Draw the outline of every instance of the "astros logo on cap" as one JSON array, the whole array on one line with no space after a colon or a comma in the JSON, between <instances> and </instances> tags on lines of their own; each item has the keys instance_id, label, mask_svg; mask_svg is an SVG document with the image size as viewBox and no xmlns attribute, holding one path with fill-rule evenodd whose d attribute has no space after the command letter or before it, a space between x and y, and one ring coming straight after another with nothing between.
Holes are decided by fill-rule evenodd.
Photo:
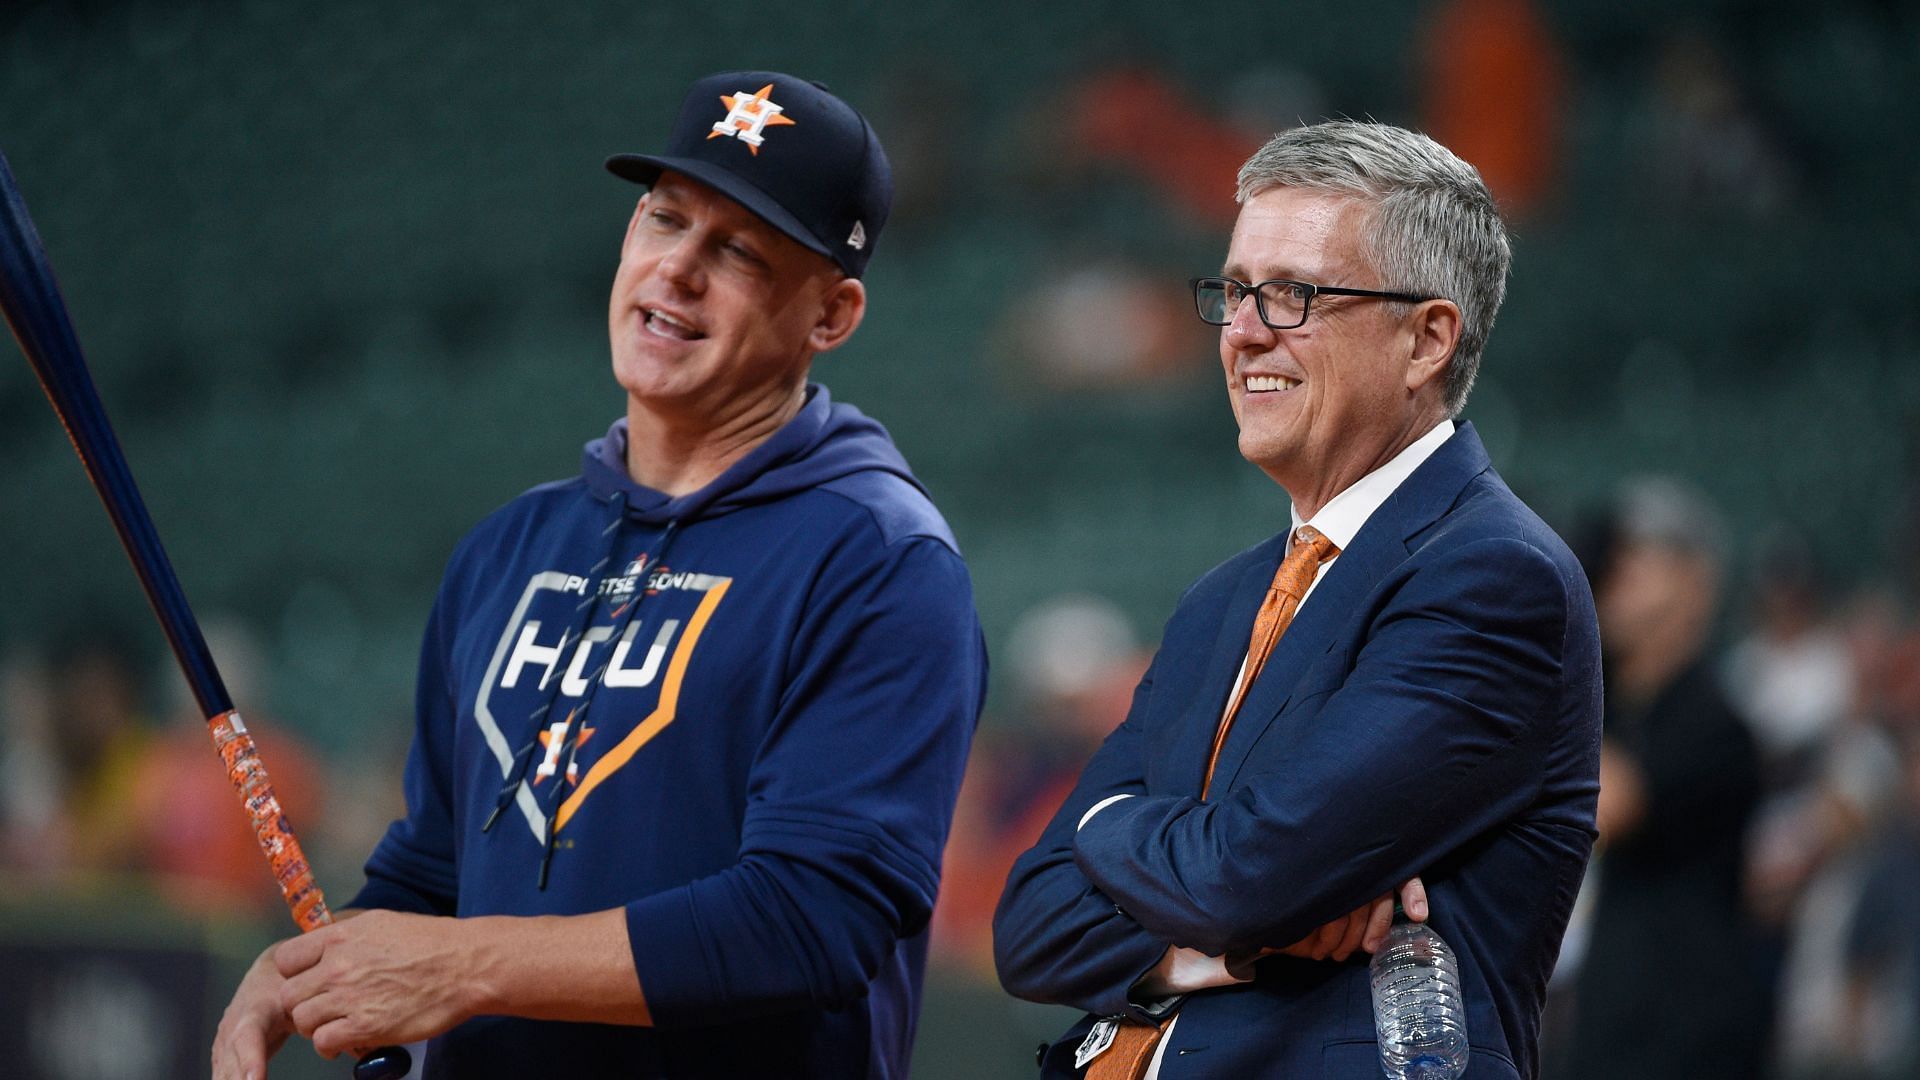
<instances>
[{"instance_id":1,"label":"astros logo on cap","mask_svg":"<svg viewBox=\"0 0 1920 1080\"><path fill-rule=\"evenodd\" d=\"M756 92L750 94L742 90L730 95L721 95L720 99L729 109L727 116L712 126L708 139L724 136L733 137L748 145L750 152L756 156L764 140L763 132L766 127L797 124L794 120L782 114L782 106L772 102L769 96L774 87L769 83Z\"/></svg>"}]
</instances>

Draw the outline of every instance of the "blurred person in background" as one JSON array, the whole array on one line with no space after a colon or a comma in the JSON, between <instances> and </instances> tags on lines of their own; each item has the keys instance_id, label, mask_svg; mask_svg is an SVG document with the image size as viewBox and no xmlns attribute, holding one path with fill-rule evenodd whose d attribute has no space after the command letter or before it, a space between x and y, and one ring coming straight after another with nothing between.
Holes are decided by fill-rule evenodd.
<instances>
[{"instance_id":1,"label":"blurred person in background","mask_svg":"<svg viewBox=\"0 0 1920 1080\"><path fill-rule=\"evenodd\" d=\"M1565 125L1565 61L1549 20L1534 0L1445 0L1427 7L1418 39L1422 73L1422 111L1429 133L1476 166L1505 213L1519 218L1537 211L1555 189L1557 159Z\"/></svg>"},{"instance_id":2,"label":"blurred person in background","mask_svg":"<svg viewBox=\"0 0 1920 1080\"><path fill-rule=\"evenodd\" d=\"M1006 667L1010 668L1014 711L997 723L984 723L971 753L948 849L934 932L935 957L986 983L995 985L990 922L1003 884L1017 856L1031 846L1072 789L1082 765L1125 711L1133 689L1148 663L1128 619L1111 601L1087 593L1050 597L1021 614L1008 636Z\"/></svg>"},{"instance_id":3,"label":"blurred person in background","mask_svg":"<svg viewBox=\"0 0 1920 1080\"><path fill-rule=\"evenodd\" d=\"M1725 698L1708 650L1719 602L1726 544L1719 516L1703 497L1674 480L1650 478L1630 482L1608 512L1587 552L1606 657L1607 694L1598 814L1599 854L1589 884L1596 892L1583 966L1577 978L1568 1069L1574 1080L1692 1080L1712 1076L1759 1076L1771 1036L1772 982L1742 891L1746 830L1760 793L1760 763L1753 735Z\"/></svg>"},{"instance_id":4,"label":"blurred person in background","mask_svg":"<svg viewBox=\"0 0 1920 1080\"><path fill-rule=\"evenodd\" d=\"M1829 1076L1900 1080L1920 1075L1920 911L1912 902L1920 892L1920 724L1906 723L1899 729L1902 781L1893 809L1867 845L1858 897L1851 909L1843 956L1845 975L1841 996L1843 1014L1824 1070Z\"/></svg>"},{"instance_id":5,"label":"blurred person in background","mask_svg":"<svg viewBox=\"0 0 1920 1080\"><path fill-rule=\"evenodd\" d=\"M54 873L63 863L70 842L61 805L62 793L54 746L50 673L38 654L23 648L0 657L0 878L41 878Z\"/></svg>"},{"instance_id":6,"label":"blurred person in background","mask_svg":"<svg viewBox=\"0 0 1920 1080\"><path fill-rule=\"evenodd\" d=\"M1750 87L1742 83L1752 70L1730 55L1720 36L1707 26L1682 21L1665 32L1658 57L1630 132L1630 156L1642 168L1647 192L1671 208L1700 213L1772 216L1791 204L1802 170L1776 126L1778 117L1758 103Z\"/></svg>"},{"instance_id":7,"label":"blurred person in background","mask_svg":"<svg viewBox=\"0 0 1920 1080\"><path fill-rule=\"evenodd\" d=\"M1768 795L1801 789L1818 767L1818 759L1854 704L1854 669L1847 643L1825 607L1831 588L1822 575L1819 555L1798 530L1776 525L1761 542L1746 588L1752 604L1752 630L1730 648L1723 665L1725 688L1740 714L1753 726L1761 754Z\"/></svg>"},{"instance_id":8,"label":"blurred person in background","mask_svg":"<svg viewBox=\"0 0 1920 1080\"><path fill-rule=\"evenodd\" d=\"M1184 345L1191 328L1190 303L1164 287L1165 275L1155 268L1108 254L1081 259L1064 252L1029 297L1012 308L996 335L1010 382L1036 381L1048 393L1107 391L1129 386L1148 386L1191 373Z\"/></svg>"},{"instance_id":9,"label":"blurred person in background","mask_svg":"<svg viewBox=\"0 0 1920 1080\"><path fill-rule=\"evenodd\" d=\"M1763 822L1749 883L1759 898L1786 907L1788 940L1780 998L1780 1075L1798 1080L1908 1077L1914 1075L1920 986L1911 913L1913 844L1920 827L1914 732L1920 731L1920 633L1892 589L1875 585L1855 596L1838 625L1849 656L1854 692L1845 722L1836 730L1801 795Z\"/></svg>"},{"instance_id":10,"label":"blurred person in background","mask_svg":"<svg viewBox=\"0 0 1920 1080\"><path fill-rule=\"evenodd\" d=\"M142 707L143 688L132 649L114 633L95 629L71 634L66 643L55 650L50 673L49 726L65 836L70 844L60 861L64 870L82 877L122 874L135 865L138 848L138 812L133 798L134 780L150 747L150 726Z\"/></svg>"},{"instance_id":11,"label":"blurred person in background","mask_svg":"<svg viewBox=\"0 0 1920 1080\"><path fill-rule=\"evenodd\" d=\"M1848 987L1851 976L1846 939L1863 884L1869 841L1899 801L1899 750L1867 712L1869 693L1857 677L1855 650L1830 608L1833 588L1805 531L1778 524L1763 534L1745 582L1751 628L1729 651L1722 666L1725 691L1756 736L1762 769L1761 799L1750 832L1745 882L1748 904L1779 967L1775 1060L1790 1070L1851 1059L1866 1048Z\"/></svg>"},{"instance_id":12,"label":"blurred person in background","mask_svg":"<svg viewBox=\"0 0 1920 1080\"><path fill-rule=\"evenodd\" d=\"M1219 177L1230 176L1271 133L1328 114L1327 94L1312 64L1296 66L1268 53L1250 67L1217 75L1209 93L1197 97L1160 64L1145 59L1154 49L1140 42L1032 100L1017 118L1018 163L1013 187L1020 192L1047 191L1066 201L1079 202L1120 176L1145 186L1183 217L1225 229L1233 224L1235 204L1220 197ZM1123 334L1108 333L1112 345L1132 347ZM1062 126L1059 116L1074 115L1075 123ZM1139 298L1157 309L1159 299Z\"/></svg>"}]
</instances>

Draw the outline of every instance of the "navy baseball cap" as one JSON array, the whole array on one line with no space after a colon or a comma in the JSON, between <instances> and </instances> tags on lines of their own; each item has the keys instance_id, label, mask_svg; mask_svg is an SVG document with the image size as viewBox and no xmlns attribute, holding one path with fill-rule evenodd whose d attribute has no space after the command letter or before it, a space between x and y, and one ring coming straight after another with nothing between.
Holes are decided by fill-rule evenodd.
<instances>
[{"instance_id":1,"label":"navy baseball cap","mask_svg":"<svg viewBox=\"0 0 1920 1080\"><path fill-rule=\"evenodd\" d=\"M852 277L860 278L889 212L893 189L890 165L879 140L863 116L820 84L777 72L745 71L711 75L694 83L682 104L663 155L621 154L609 158L605 166L617 176L651 186L664 169L679 173L717 189L807 248L828 257Z\"/></svg>"}]
</instances>

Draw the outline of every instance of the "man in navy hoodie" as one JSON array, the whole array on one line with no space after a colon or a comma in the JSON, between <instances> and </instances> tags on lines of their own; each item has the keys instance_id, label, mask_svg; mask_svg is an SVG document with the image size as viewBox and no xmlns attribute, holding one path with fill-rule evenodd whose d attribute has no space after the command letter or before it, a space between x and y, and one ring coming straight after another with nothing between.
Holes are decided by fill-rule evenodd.
<instances>
[{"instance_id":1,"label":"man in navy hoodie","mask_svg":"<svg viewBox=\"0 0 1920 1080\"><path fill-rule=\"evenodd\" d=\"M892 185L885 153L862 116L818 85L773 72L734 72L697 81L682 107L665 156L617 155L608 169L648 187L628 225L609 315L613 374L628 395L626 415L586 448L580 476L532 489L484 521L454 551L426 631L406 783L407 811L372 853L352 918L273 947L254 964L226 1011L212 1053L217 1079L264 1078L268 1056L295 1030L324 1054L427 1039L426 1077L905 1076L943 847L985 684L986 662L967 574L949 530L881 426L808 381L810 359L843 343L861 323L866 297L861 275L888 213Z\"/></svg>"}]
</instances>

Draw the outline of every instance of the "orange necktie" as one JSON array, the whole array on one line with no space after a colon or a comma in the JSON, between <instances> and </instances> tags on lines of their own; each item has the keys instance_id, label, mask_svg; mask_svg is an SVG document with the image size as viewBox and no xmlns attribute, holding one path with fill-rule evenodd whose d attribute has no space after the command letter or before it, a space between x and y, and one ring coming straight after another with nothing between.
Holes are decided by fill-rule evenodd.
<instances>
[{"instance_id":1,"label":"orange necktie","mask_svg":"<svg viewBox=\"0 0 1920 1080\"><path fill-rule=\"evenodd\" d=\"M1338 546L1311 526L1303 525L1295 530L1290 550L1277 569L1254 622L1244 672L1223 715L1214 738L1201 793L1205 800L1220 754L1240 707L1283 633L1287 629L1321 566L1339 554ZM1144 1077L1159 1040L1172 1021L1171 1017L1159 1024L1148 1024L1129 1019L1122 1020L1110 1046L1090 1063L1086 1080L1139 1080Z\"/></svg>"},{"instance_id":2,"label":"orange necktie","mask_svg":"<svg viewBox=\"0 0 1920 1080\"><path fill-rule=\"evenodd\" d=\"M1218 759L1236 715L1276 644L1291 622L1304 596L1314 581L1321 566L1340 553L1331 540L1309 525L1302 525L1296 530L1289 552L1277 570L1255 620L1245 664L1245 671L1221 720L1212 746L1202 790L1202 799L1207 795Z\"/></svg>"}]
</instances>

